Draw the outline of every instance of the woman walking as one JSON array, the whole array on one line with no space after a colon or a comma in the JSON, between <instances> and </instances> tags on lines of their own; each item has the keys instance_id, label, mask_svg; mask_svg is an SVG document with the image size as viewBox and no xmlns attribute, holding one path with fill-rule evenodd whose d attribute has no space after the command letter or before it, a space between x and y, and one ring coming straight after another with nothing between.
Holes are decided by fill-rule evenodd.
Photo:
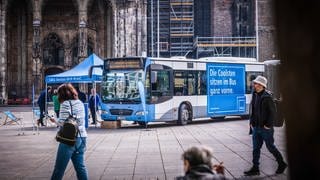
<instances>
[{"instance_id":1,"label":"woman walking","mask_svg":"<svg viewBox=\"0 0 320 180\"><path fill-rule=\"evenodd\" d=\"M51 179L54 180L61 180L63 177L66 168L70 159L72 162L79 180L88 180L88 175L86 167L84 163L84 153L86 149L86 141L87 133L85 127L85 123L84 119L85 115L84 106L82 102L78 99L78 95L76 90L70 83L61 85L58 89L58 98L61 105L60 108L59 118L58 121L54 121L58 126L62 126L65 120L69 117L70 113L76 117L78 125L79 131L77 138L76 144L74 146L70 146L63 143L59 143L56 159L54 170Z\"/></svg>"}]
</instances>

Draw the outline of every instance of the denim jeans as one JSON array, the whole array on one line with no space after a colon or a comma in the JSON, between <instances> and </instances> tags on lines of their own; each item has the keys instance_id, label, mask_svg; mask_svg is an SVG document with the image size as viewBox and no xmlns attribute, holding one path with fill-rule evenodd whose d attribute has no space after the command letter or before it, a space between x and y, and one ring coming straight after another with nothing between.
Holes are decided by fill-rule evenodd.
<instances>
[{"instance_id":1,"label":"denim jeans","mask_svg":"<svg viewBox=\"0 0 320 180\"><path fill-rule=\"evenodd\" d=\"M91 122L95 124L96 122L96 111L94 107L92 107L91 106L90 111L92 117L92 121L94 122Z\"/></svg>"},{"instance_id":2,"label":"denim jeans","mask_svg":"<svg viewBox=\"0 0 320 180\"><path fill-rule=\"evenodd\" d=\"M51 180L61 180L64 174L66 168L70 159L71 159L77 175L77 179L82 180L87 180L88 178L88 173L84 163L84 153L86 149L86 137L79 137L78 136L77 141L75 146L71 146L61 143L59 145L57 153L55 165Z\"/></svg>"},{"instance_id":3,"label":"denim jeans","mask_svg":"<svg viewBox=\"0 0 320 180\"><path fill-rule=\"evenodd\" d=\"M60 110L54 110L57 118L59 118L59 114Z\"/></svg>"},{"instance_id":4,"label":"denim jeans","mask_svg":"<svg viewBox=\"0 0 320 180\"><path fill-rule=\"evenodd\" d=\"M264 141L266 144L266 146L270 153L274 154L273 155L276 159L278 163L282 163L283 162L283 158L281 154L274 144L274 139L273 135L274 135L274 128L268 129L258 127L254 127L253 130L252 138L253 140L253 164L255 167L259 167L260 151Z\"/></svg>"},{"instance_id":5,"label":"denim jeans","mask_svg":"<svg viewBox=\"0 0 320 180\"><path fill-rule=\"evenodd\" d=\"M45 116L45 107L41 106L39 106L40 114L40 118L39 116L40 122L42 125L43 123L43 119Z\"/></svg>"}]
</instances>

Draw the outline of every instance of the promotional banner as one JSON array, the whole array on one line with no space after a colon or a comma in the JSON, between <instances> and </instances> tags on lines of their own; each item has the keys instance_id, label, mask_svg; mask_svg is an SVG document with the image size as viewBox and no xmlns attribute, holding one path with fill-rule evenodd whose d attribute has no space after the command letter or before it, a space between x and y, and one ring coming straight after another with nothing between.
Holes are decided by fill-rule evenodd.
<instances>
[{"instance_id":1,"label":"promotional banner","mask_svg":"<svg viewBox=\"0 0 320 180\"><path fill-rule=\"evenodd\" d=\"M207 63L207 90L208 94L207 99L207 108L208 116L221 116L226 115L241 114L245 113L246 104L245 93L245 65L241 64L237 64Z\"/></svg>"}]
</instances>

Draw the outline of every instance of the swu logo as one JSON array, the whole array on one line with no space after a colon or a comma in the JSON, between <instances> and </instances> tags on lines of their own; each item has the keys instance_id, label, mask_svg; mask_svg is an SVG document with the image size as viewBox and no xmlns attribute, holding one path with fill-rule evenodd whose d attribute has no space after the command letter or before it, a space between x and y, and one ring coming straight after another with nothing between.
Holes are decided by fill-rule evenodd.
<instances>
[{"instance_id":1,"label":"swu logo","mask_svg":"<svg viewBox=\"0 0 320 180\"><path fill-rule=\"evenodd\" d=\"M118 114L120 115L123 115L124 112L121 110L120 109Z\"/></svg>"}]
</instances>

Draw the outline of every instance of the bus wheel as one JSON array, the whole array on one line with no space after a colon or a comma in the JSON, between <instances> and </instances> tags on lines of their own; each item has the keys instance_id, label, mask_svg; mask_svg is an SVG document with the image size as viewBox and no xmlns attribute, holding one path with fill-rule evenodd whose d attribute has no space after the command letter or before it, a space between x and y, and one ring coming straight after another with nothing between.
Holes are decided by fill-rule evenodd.
<instances>
[{"instance_id":1,"label":"bus wheel","mask_svg":"<svg viewBox=\"0 0 320 180\"><path fill-rule=\"evenodd\" d=\"M189 108L186 104L182 104L179 109L178 122L179 125L186 125L188 121L190 118L191 112L190 114Z\"/></svg>"},{"instance_id":2,"label":"bus wheel","mask_svg":"<svg viewBox=\"0 0 320 180\"><path fill-rule=\"evenodd\" d=\"M138 121L138 123L140 126L144 126L148 123L143 121L142 121Z\"/></svg>"},{"instance_id":3,"label":"bus wheel","mask_svg":"<svg viewBox=\"0 0 320 180\"><path fill-rule=\"evenodd\" d=\"M242 119L247 120L251 117L248 115L241 115L240 118Z\"/></svg>"}]
</instances>

